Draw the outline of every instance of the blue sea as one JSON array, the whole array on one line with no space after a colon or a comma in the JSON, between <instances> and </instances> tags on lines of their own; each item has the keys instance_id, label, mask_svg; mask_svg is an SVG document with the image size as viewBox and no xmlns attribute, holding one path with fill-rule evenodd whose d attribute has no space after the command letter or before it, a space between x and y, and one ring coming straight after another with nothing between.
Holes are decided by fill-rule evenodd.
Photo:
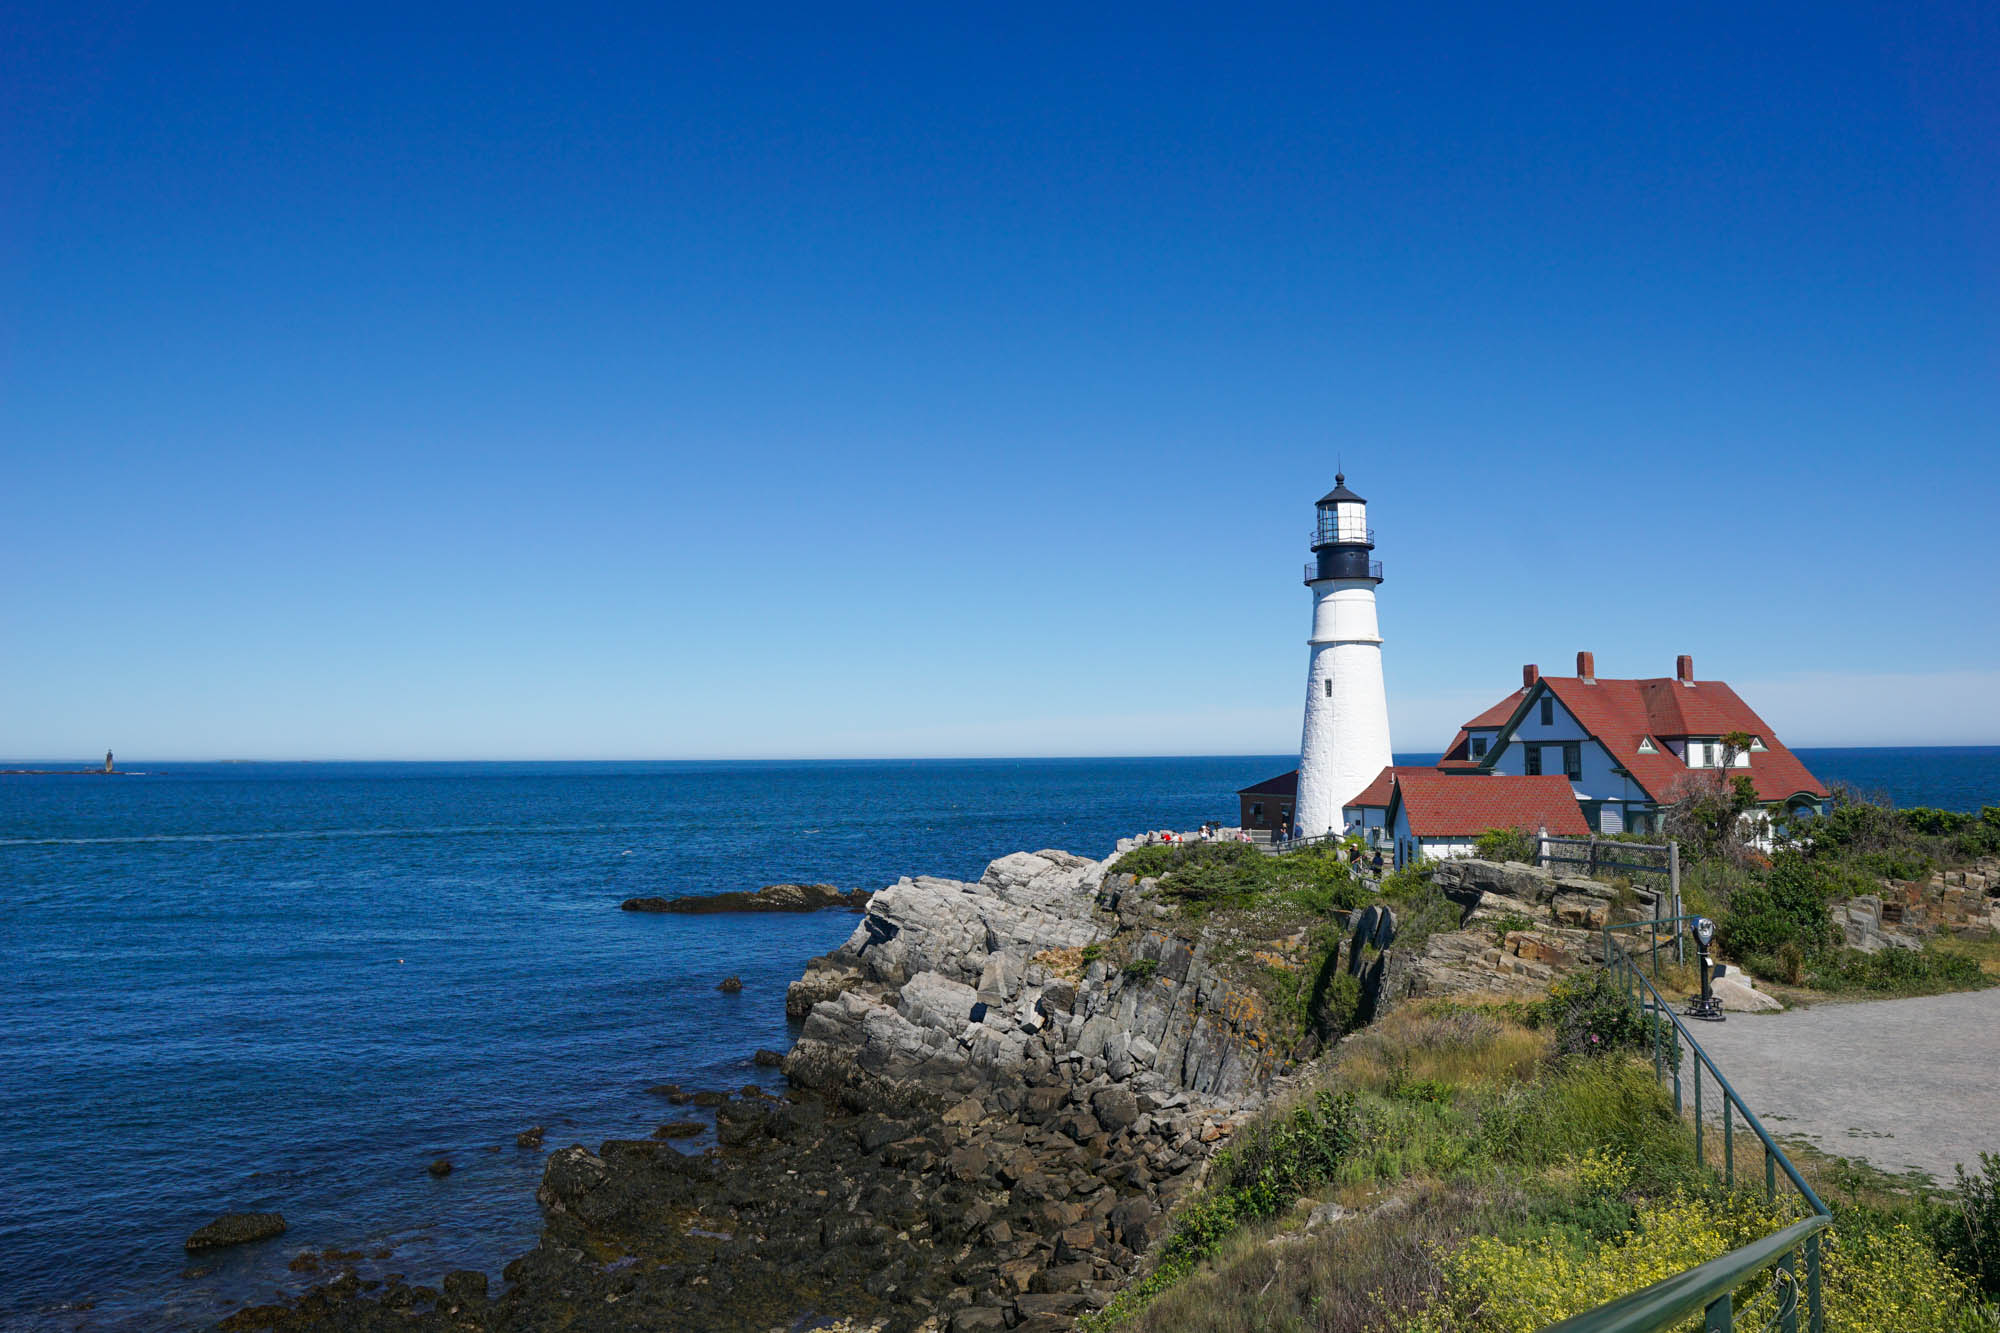
<instances>
[{"instance_id":1,"label":"blue sea","mask_svg":"<svg viewBox=\"0 0 2000 1333\"><path fill-rule=\"evenodd\" d=\"M836 946L856 924L851 913L682 917L620 913L624 897L713 893L793 880L875 888L919 872L969 878L1006 851L1054 846L1097 857L1134 830L1235 820L1234 790L1288 768L1284 757L1104 760L766 763L444 764L129 764L145 776L0 776L0 1161L0 1327L30 1329L193 1328L311 1282L286 1266L303 1249L362 1250L364 1274L398 1272L424 1283L460 1266L491 1272L534 1243L542 1152L514 1147L518 1131L546 1125L547 1148L638 1135L683 1113L645 1090L664 1081L699 1089L775 1083L751 1054L790 1043L781 998L806 958ZM2000 748L1800 751L1815 772L1909 803L1969 809L2000 800ZM190 1261L181 1241L217 1212L281 1210L291 1227L281 1239ZM455 1169L437 1180L424 1167L442 1155ZM741 994L717 992L727 975L742 977Z\"/></svg>"}]
</instances>

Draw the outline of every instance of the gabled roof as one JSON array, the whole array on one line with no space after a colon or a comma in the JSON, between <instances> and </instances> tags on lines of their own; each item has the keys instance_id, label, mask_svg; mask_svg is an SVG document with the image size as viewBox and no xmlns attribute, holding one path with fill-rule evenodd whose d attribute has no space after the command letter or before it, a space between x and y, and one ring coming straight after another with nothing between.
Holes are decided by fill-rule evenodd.
<instances>
[{"instance_id":1,"label":"gabled roof","mask_svg":"<svg viewBox=\"0 0 2000 1333\"><path fill-rule=\"evenodd\" d=\"M1440 769L1470 769L1480 767L1483 759L1475 759L1470 753L1470 733L1475 730L1497 729L1503 727L1511 720L1528 692L1525 688L1515 692L1468 721L1459 730L1440 758L1436 766Z\"/></svg>"},{"instance_id":2,"label":"gabled roof","mask_svg":"<svg viewBox=\"0 0 2000 1333\"><path fill-rule=\"evenodd\" d=\"M1345 802L1344 807L1387 807L1391 802L1391 796L1396 780L1402 775L1434 773L1435 769L1424 766L1393 766L1387 766L1359 794Z\"/></svg>"},{"instance_id":3,"label":"gabled roof","mask_svg":"<svg viewBox=\"0 0 2000 1333\"><path fill-rule=\"evenodd\" d=\"M1399 809L1416 837L1471 837L1491 829L1515 829L1532 832L1545 827L1552 836L1588 836L1590 830L1567 779L1559 775L1524 777L1493 775L1469 778L1420 770L1398 774L1391 809L1392 820Z\"/></svg>"},{"instance_id":4,"label":"gabled roof","mask_svg":"<svg viewBox=\"0 0 2000 1333\"><path fill-rule=\"evenodd\" d=\"M1297 769L1240 790L1236 793L1241 796L1267 795L1280 796L1295 796L1297 789Z\"/></svg>"},{"instance_id":5,"label":"gabled roof","mask_svg":"<svg viewBox=\"0 0 2000 1333\"><path fill-rule=\"evenodd\" d=\"M1542 676L1536 686L1517 697L1515 710L1500 738L1509 741L1529 702L1543 689L1554 695L1586 731L1606 749L1615 763L1626 769L1655 802L1675 800L1678 787L1706 773L1750 777L1760 801L1781 801L1798 794L1825 797L1826 788L1775 736L1768 725L1723 681L1683 682L1673 678L1623 679ZM1717 737L1732 731L1745 731L1761 740L1766 748L1751 753L1747 770L1690 769L1664 742L1695 737ZM1654 737L1658 754L1640 753L1640 740ZM1490 749L1487 763L1498 754Z\"/></svg>"}]
</instances>

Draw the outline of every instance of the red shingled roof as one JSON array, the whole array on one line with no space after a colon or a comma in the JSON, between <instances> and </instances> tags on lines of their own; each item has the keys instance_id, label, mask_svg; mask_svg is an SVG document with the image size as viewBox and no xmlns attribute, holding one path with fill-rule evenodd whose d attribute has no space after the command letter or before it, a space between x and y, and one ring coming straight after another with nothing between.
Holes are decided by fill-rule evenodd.
<instances>
[{"instance_id":1,"label":"red shingled roof","mask_svg":"<svg viewBox=\"0 0 2000 1333\"><path fill-rule=\"evenodd\" d=\"M1402 775L1434 773L1435 769L1425 766L1392 766L1384 768L1361 793L1344 803L1346 807L1388 807L1396 778Z\"/></svg>"},{"instance_id":2,"label":"red shingled roof","mask_svg":"<svg viewBox=\"0 0 2000 1333\"><path fill-rule=\"evenodd\" d=\"M1413 834L1419 837L1470 837L1491 829L1517 829L1533 832L1545 826L1553 836L1587 836L1590 831L1568 780L1560 775L1465 777L1419 770L1397 774L1396 798Z\"/></svg>"},{"instance_id":3,"label":"red shingled roof","mask_svg":"<svg viewBox=\"0 0 2000 1333\"><path fill-rule=\"evenodd\" d=\"M1827 789L1775 736L1769 726L1723 681L1700 681L1690 685L1671 678L1624 680L1544 677L1540 679L1590 734L1605 744L1615 762L1627 769L1656 802L1673 801L1677 788L1691 778L1710 773L1751 777L1759 801L1781 801L1800 792L1823 798ZM1716 737L1739 730L1760 738L1767 749L1751 752L1747 770L1690 769L1664 742L1691 737ZM1640 753L1640 740L1653 737L1657 754Z\"/></svg>"},{"instance_id":4,"label":"red shingled roof","mask_svg":"<svg viewBox=\"0 0 2000 1333\"><path fill-rule=\"evenodd\" d=\"M1518 708L1525 694L1525 690L1517 690L1463 725L1446 748L1436 766L1440 769L1461 769L1478 767L1482 761L1471 756L1469 744L1471 731L1475 729L1497 729L1504 726Z\"/></svg>"}]
</instances>

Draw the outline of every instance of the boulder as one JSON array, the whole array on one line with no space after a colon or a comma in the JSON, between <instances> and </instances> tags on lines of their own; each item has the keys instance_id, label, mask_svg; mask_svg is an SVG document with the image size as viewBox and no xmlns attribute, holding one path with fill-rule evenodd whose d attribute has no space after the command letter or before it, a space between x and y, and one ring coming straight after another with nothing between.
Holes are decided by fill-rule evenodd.
<instances>
[{"instance_id":1,"label":"boulder","mask_svg":"<svg viewBox=\"0 0 2000 1333\"><path fill-rule=\"evenodd\" d=\"M1609 902L1604 898L1572 892L1563 892L1555 895L1551 904L1557 920L1566 925L1588 929L1601 928L1608 919Z\"/></svg>"},{"instance_id":2,"label":"boulder","mask_svg":"<svg viewBox=\"0 0 2000 1333\"><path fill-rule=\"evenodd\" d=\"M517 1147L524 1149L535 1149L541 1147L543 1143L545 1131L543 1126L536 1125L518 1134L515 1140Z\"/></svg>"},{"instance_id":3,"label":"boulder","mask_svg":"<svg viewBox=\"0 0 2000 1333\"><path fill-rule=\"evenodd\" d=\"M1090 1100L1096 1119L1105 1130L1113 1132L1130 1127L1137 1120L1140 1113L1136 1095L1124 1086L1114 1086L1097 1091Z\"/></svg>"},{"instance_id":4,"label":"boulder","mask_svg":"<svg viewBox=\"0 0 2000 1333\"><path fill-rule=\"evenodd\" d=\"M451 1174L454 1168L452 1164L448 1158L440 1157L435 1159L426 1167L426 1171L435 1178L442 1178Z\"/></svg>"},{"instance_id":5,"label":"boulder","mask_svg":"<svg viewBox=\"0 0 2000 1333\"><path fill-rule=\"evenodd\" d=\"M1315 1207L1309 1215L1306 1226L1307 1231L1314 1231L1343 1221L1352 1215L1350 1210L1337 1202L1328 1202Z\"/></svg>"},{"instance_id":6,"label":"boulder","mask_svg":"<svg viewBox=\"0 0 2000 1333\"><path fill-rule=\"evenodd\" d=\"M699 1136L707 1128L700 1121L684 1121L663 1122L652 1132L655 1139L666 1139Z\"/></svg>"},{"instance_id":7,"label":"boulder","mask_svg":"<svg viewBox=\"0 0 2000 1333\"><path fill-rule=\"evenodd\" d=\"M282 1214L273 1212L256 1213L226 1213L198 1229L184 1241L184 1248L190 1252L254 1242L279 1236L288 1229Z\"/></svg>"},{"instance_id":8,"label":"boulder","mask_svg":"<svg viewBox=\"0 0 2000 1333\"><path fill-rule=\"evenodd\" d=\"M473 1270L456 1270L446 1274L441 1283L443 1300L449 1305L456 1306L478 1303L486 1299L489 1282L485 1273Z\"/></svg>"},{"instance_id":9,"label":"boulder","mask_svg":"<svg viewBox=\"0 0 2000 1333\"><path fill-rule=\"evenodd\" d=\"M1775 998L1755 989L1745 981L1733 976L1726 976L1712 981L1712 992L1725 1011L1754 1013L1780 1011L1784 1006Z\"/></svg>"},{"instance_id":10,"label":"boulder","mask_svg":"<svg viewBox=\"0 0 2000 1333\"><path fill-rule=\"evenodd\" d=\"M724 979L718 986L718 990L726 994L733 994L742 992L743 986L739 977L733 975Z\"/></svg>"}]
</instances>

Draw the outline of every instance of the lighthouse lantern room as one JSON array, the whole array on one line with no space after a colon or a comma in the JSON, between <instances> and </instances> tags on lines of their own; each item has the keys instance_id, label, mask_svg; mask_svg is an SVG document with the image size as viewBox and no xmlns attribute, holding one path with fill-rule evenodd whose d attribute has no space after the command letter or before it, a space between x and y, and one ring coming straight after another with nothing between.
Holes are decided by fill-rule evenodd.
<instances>
[{"instance_id":1,"label":"lighthouse lantern room","mask_svg":"<svg viewBox=\"0 0 2000 1333\"><path fill-rule=\"evenodd\" d=\"M1381 563L1373 559L1374 543L1363 498L1347 488L1344 475L1336 475L1336 488L1317 502L1317 520L1304 579L1314 598L1308 681L1293 832L1297 836L1311 837L1343 832L1343 807L1392 762L1375 592L1383 577Z\"/></svg>"}]
</instances>

